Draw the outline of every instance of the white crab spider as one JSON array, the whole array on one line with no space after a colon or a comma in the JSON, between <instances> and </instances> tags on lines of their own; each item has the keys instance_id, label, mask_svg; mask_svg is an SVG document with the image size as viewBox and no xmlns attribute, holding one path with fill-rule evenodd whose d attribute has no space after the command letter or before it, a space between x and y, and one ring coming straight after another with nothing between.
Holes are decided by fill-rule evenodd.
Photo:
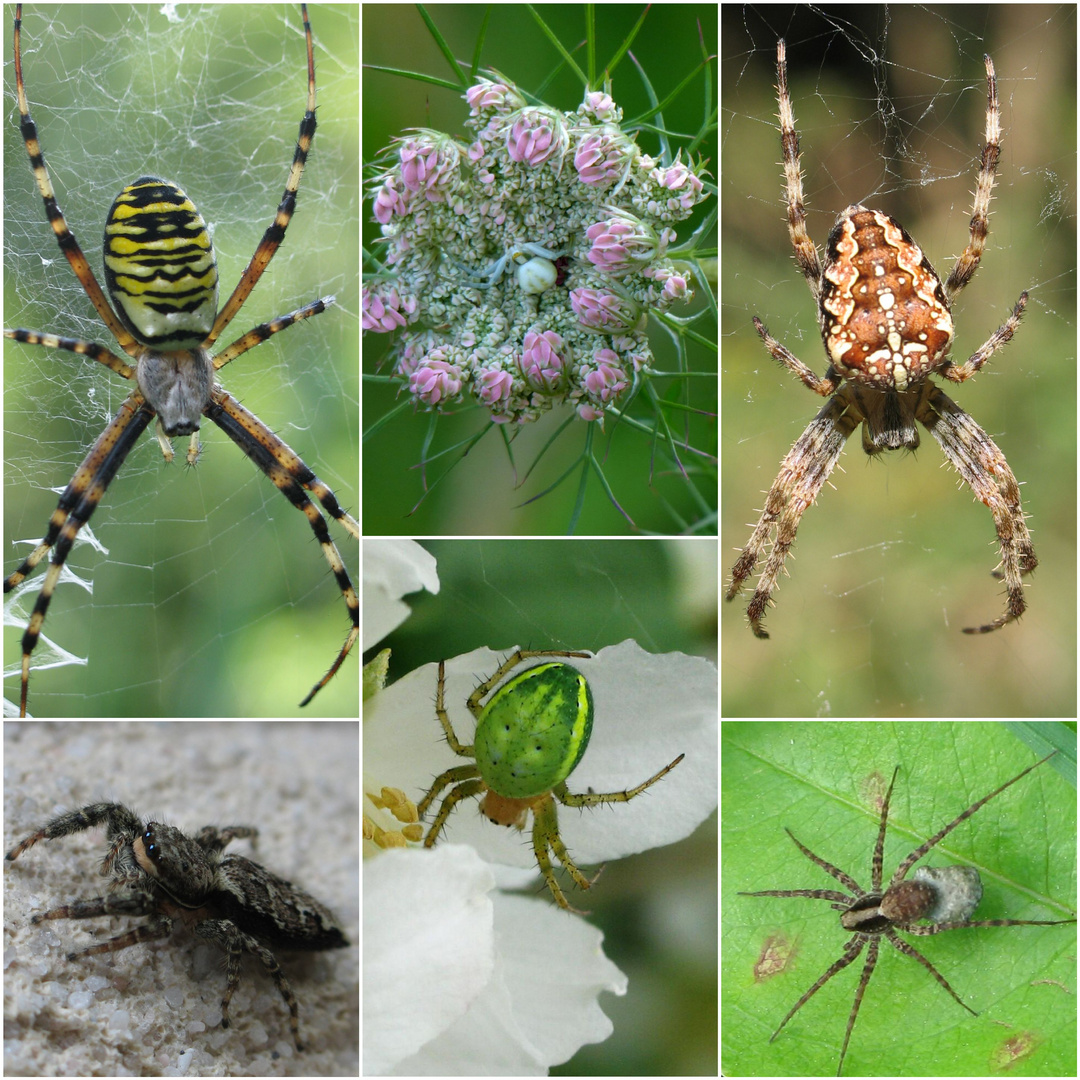
<instances>
[{"instance_id":1,"label":"white crab spider","mask_svg":"<svg viewBox=\"0 0 1080 1080\"><path fill-rule=\"evenodd\" d=\"M481 289L489 288L500 281L509 263L516 263L516 276L519 287L527 294L541 294L556 284L557 272L554 260L568 253L564 251L550 251L538 243L528 242L514 245L485 270L472 270L459 266L467 278L470 287Z\"/></svg>"}]
</instances>

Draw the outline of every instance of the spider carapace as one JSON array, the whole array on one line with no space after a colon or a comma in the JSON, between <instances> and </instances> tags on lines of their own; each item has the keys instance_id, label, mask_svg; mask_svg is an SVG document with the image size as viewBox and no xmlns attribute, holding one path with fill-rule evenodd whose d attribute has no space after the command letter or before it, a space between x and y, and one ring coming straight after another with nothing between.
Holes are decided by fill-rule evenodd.
<instances>
[{"instance_id":1,"label":"spider carapace","mask_svg":"<svg viewBox=\"0 0 1080 1080\"><path fill-rule=\"evenodd\" d=\"M857 204L844 209L827 239L824 264L807 231L798 136L788 87L785 42L777 44L777 86L789 232L795 258L815 300L829 367L822 378L769 334L761 318L752 320L770 355L797 375L808 388L829 400L785 456L754 531L734 566L725 599L732 600L755 569L775 529L775 539L746 612L754 635L767 638L762 619L803 515L826 483L848 438L861 423L863 448L868 455L919 445L918 421L935 437L947 459L993 516L1001 551L1000 576L1007 586L1005 613L988 623L964 629L968 633L991 632L1018 618L1025 609L1023 577L1037 566L1016 480L1001 450L978 424L929 379L932 374L960 384L979 371L989 358L1012 338L1028 300L1023 292L1006 320L963 364L947 359L954 335L951 302L973 277L983 253L1001 135L995 72L990 56L984 57L987 87L986 136L976 186L968 243L944 283L903 226L886 214Z\"/></svg>"},{"instance_id":2,"label":"spider carapace","mask_svg":"<svg viewBox=\"0 0 1080 1080\"><path fill-rule=\"evenodd\" d=\"M17 6L14 28L14 65L21 130L36 183L59 246L104 325L133 364L99 344L22 329L4 330L5 337L24 343L65 350L97 361L136 385L83 460L60 499L43 539L4 583L5 594L16 588L51 550L53 555L22 640L20 715L26 715L30 660L70 549L142 432L155 418L158 443L167 462L173 459L171 436L191 435L186 460L193 465L199 454L198 430L203 416L219 426L307 519L343 595L350 622L346 639L331 667L300 704L305 706L336 673L358 638L359 604L349 576L323 516L307 493L352 536L359 539L359 523L339 506L336 496L290 447L224 389L216 376L222 367L278 332L328 309L334 297L321 298L252 329L215 354L212 347L242 307L283 240L296 205L297 192L316 128L316 90L312 32L305 5L301 6L307 57L307 99L289 174L280 204L233 292L219 311L217 268L207 226L189 198L177 185L154 176L142 176L123 189L110 209L105 229L104 264L111 305L59 208L28 104L20 49L22 5Z\"/></svg>"}]
</instances>

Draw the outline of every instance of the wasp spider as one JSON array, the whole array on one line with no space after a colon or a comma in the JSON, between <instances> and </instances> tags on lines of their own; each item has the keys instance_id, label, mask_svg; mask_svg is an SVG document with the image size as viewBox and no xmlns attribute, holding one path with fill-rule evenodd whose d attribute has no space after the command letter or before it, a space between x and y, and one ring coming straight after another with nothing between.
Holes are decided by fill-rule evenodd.
<instances>
[{"instance_id":1,"label":"wasp spider","mask_svg":"<svg viewBox=\"0 0 1080 1080\"><path fill-rule=\"evenodd\" d=\"M305 4L301 10L306 41L308 86L306 107L283 197L240 280L222 307L218 309L218 276L212 244L202 217L180 187L159 177L141 176L122 190L108 212L104 242L106 296L58 206L29 107L23 77L20 45L22 8L17 5L14 27L14 65L21 131L36 183L58 244L100 318L117 342L126 358L97 343L22 329L4 330L5 337L27 344L65 350L95 360L133 383L133 389L80 464L51 517L44 538L4 583L5 594L18 587L51 550L52 556L22 640L20 715L26 715L30 661L61 572L77 537L143 431L155 420L157 439L167 463L173 459L172 437L190 436L186 460L193 465L199 453L198 432L204 416L221 428L307 519L343 595L350 623L346 639L329 669L300 703L305 706L335 675L358 638L359 605L352 583L323 516L308 494L353 537L359 538L358 522L341 508L334 494L286 444L224 389L216 375L222 367L278 332L328 309L334 297L319 299L248 331L214 354L212 348L240 310L282 242L295 207L298 188L316 128L316 94L312 34Z\"/></svg>"}]
</instances>

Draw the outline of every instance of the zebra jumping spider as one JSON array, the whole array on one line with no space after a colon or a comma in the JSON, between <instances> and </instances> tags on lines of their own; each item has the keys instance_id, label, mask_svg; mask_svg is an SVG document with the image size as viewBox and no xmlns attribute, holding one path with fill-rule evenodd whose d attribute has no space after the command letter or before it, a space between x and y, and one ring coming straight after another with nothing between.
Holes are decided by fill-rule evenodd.
<instances>
[{"instance_id":1,"label":"zebra jumping spider","mask_svg":"<svg viewBox=\"0 0 1080 1080\"><path fill-rule=\"evenodd\" d=\"M149 916L151 920L105 942L68 955L68 959L109 952L169 936L178 919L200 936L218 944L226 953L227 982L221 1005L223 1028L229 1028L229 1003L239 982L241 955L246 951L259 957L289 1009L291 1030L297 1050L304 1050L299 1038L297 1000L269 945L288 950L317 951L350 945L328 910L306 893L243 856L221 853L233 838L256 838L259 832L254 827L236 826L220 829L207 825L191 838L173 826L152 822L144 824L132 810L119 803L94 803L58 816L10 850L5 859L11 862L40 840L53 840L104 824L109 848L101 866L101 875L111 877L109 895L69 903L32 917L31 921L116 915Z\"/></svg>"}]
</instances>

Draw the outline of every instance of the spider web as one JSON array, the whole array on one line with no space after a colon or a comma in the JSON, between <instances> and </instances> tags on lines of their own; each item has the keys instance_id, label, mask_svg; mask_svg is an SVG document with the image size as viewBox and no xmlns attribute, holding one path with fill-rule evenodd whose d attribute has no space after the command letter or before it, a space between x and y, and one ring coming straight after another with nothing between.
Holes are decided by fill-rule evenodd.
<instances>
[{"instance_id":1,"label":"spider web","mask_svg":"<svg viewBox=\"0 0 1080 1080\"><path fill-rule=\"evenodd\" d=\"M898 7L855 9L725 7L724 11L723 286L725 575L745 543L783 456L823 403L769 358L751 324L758 314L776 337L819 373L826 365L812 299L792 259L784 215L775 93L776 38L786 38L791 92L801 143L809 233L821 249L839 211L856 201L896 216L944 278L967 240L973 188L984 135L986 98L982 54L992 53L1004 131L987 248L979 272L953 305L957 330L952 359L963 360L1000 325L1023 289L1031 295L1017 338L972 381L947 391L998 442L1020 482L1040 565L1028 593L1029 613L1020 625L982 638L961 637L960 629L999 614L1004 590L989 576L998 558L992 519L942 463L937 443L925 432L918 454L885 454L872 461L864 455L856 432L818 503L807 511L765 624L773 636L765 646L753 639L742 616L754 582L725 611L726 715L1024 715L1034 710L1075 715L1075 68L1073 11Z\"/></svg>"},{"instance_id":2,"label":"spider web","mask_svg":"<svg viewBox=\"0 0 1080 1080\"><path fill-rule=\"evenodd\" d=\"M81 535L67 565L84 586L64 582L56 591L33 662L29 709L39 715L277 715L290 712L333 659L348 629L344 603L306 522L216 426L207 424L198 468L185 469L181 444L174 465L166 467L152 437L141 439ZM306 96L305 47L298 7L149 7L118 5L25 10L21 50L27 91L59 202L100 282L101 234L107 209L121 187L141 174L161 175L183 186L213 231L224 298L230 292L280 201ZM358 9L313 8L319 126L285 242L223 340L320 296L337 295L330 311L283 333L223 369L224 386L292 446L351 511L358 506L358 205ZM43 534L59 492L131 387L100 365L57 351L5 343L5 568L9 572ZM18 131L9 11L5 16L5 324L87 338L115 347L52 238ZM356 715L356 668L348 666L308 709ZM5 642L7 697L17 697L18 639L37 588L14 609ZM356 546L330 522L347 566L356 567ZM58 644L50 659L45 636Z\"/></svg>"}]
</instances>

